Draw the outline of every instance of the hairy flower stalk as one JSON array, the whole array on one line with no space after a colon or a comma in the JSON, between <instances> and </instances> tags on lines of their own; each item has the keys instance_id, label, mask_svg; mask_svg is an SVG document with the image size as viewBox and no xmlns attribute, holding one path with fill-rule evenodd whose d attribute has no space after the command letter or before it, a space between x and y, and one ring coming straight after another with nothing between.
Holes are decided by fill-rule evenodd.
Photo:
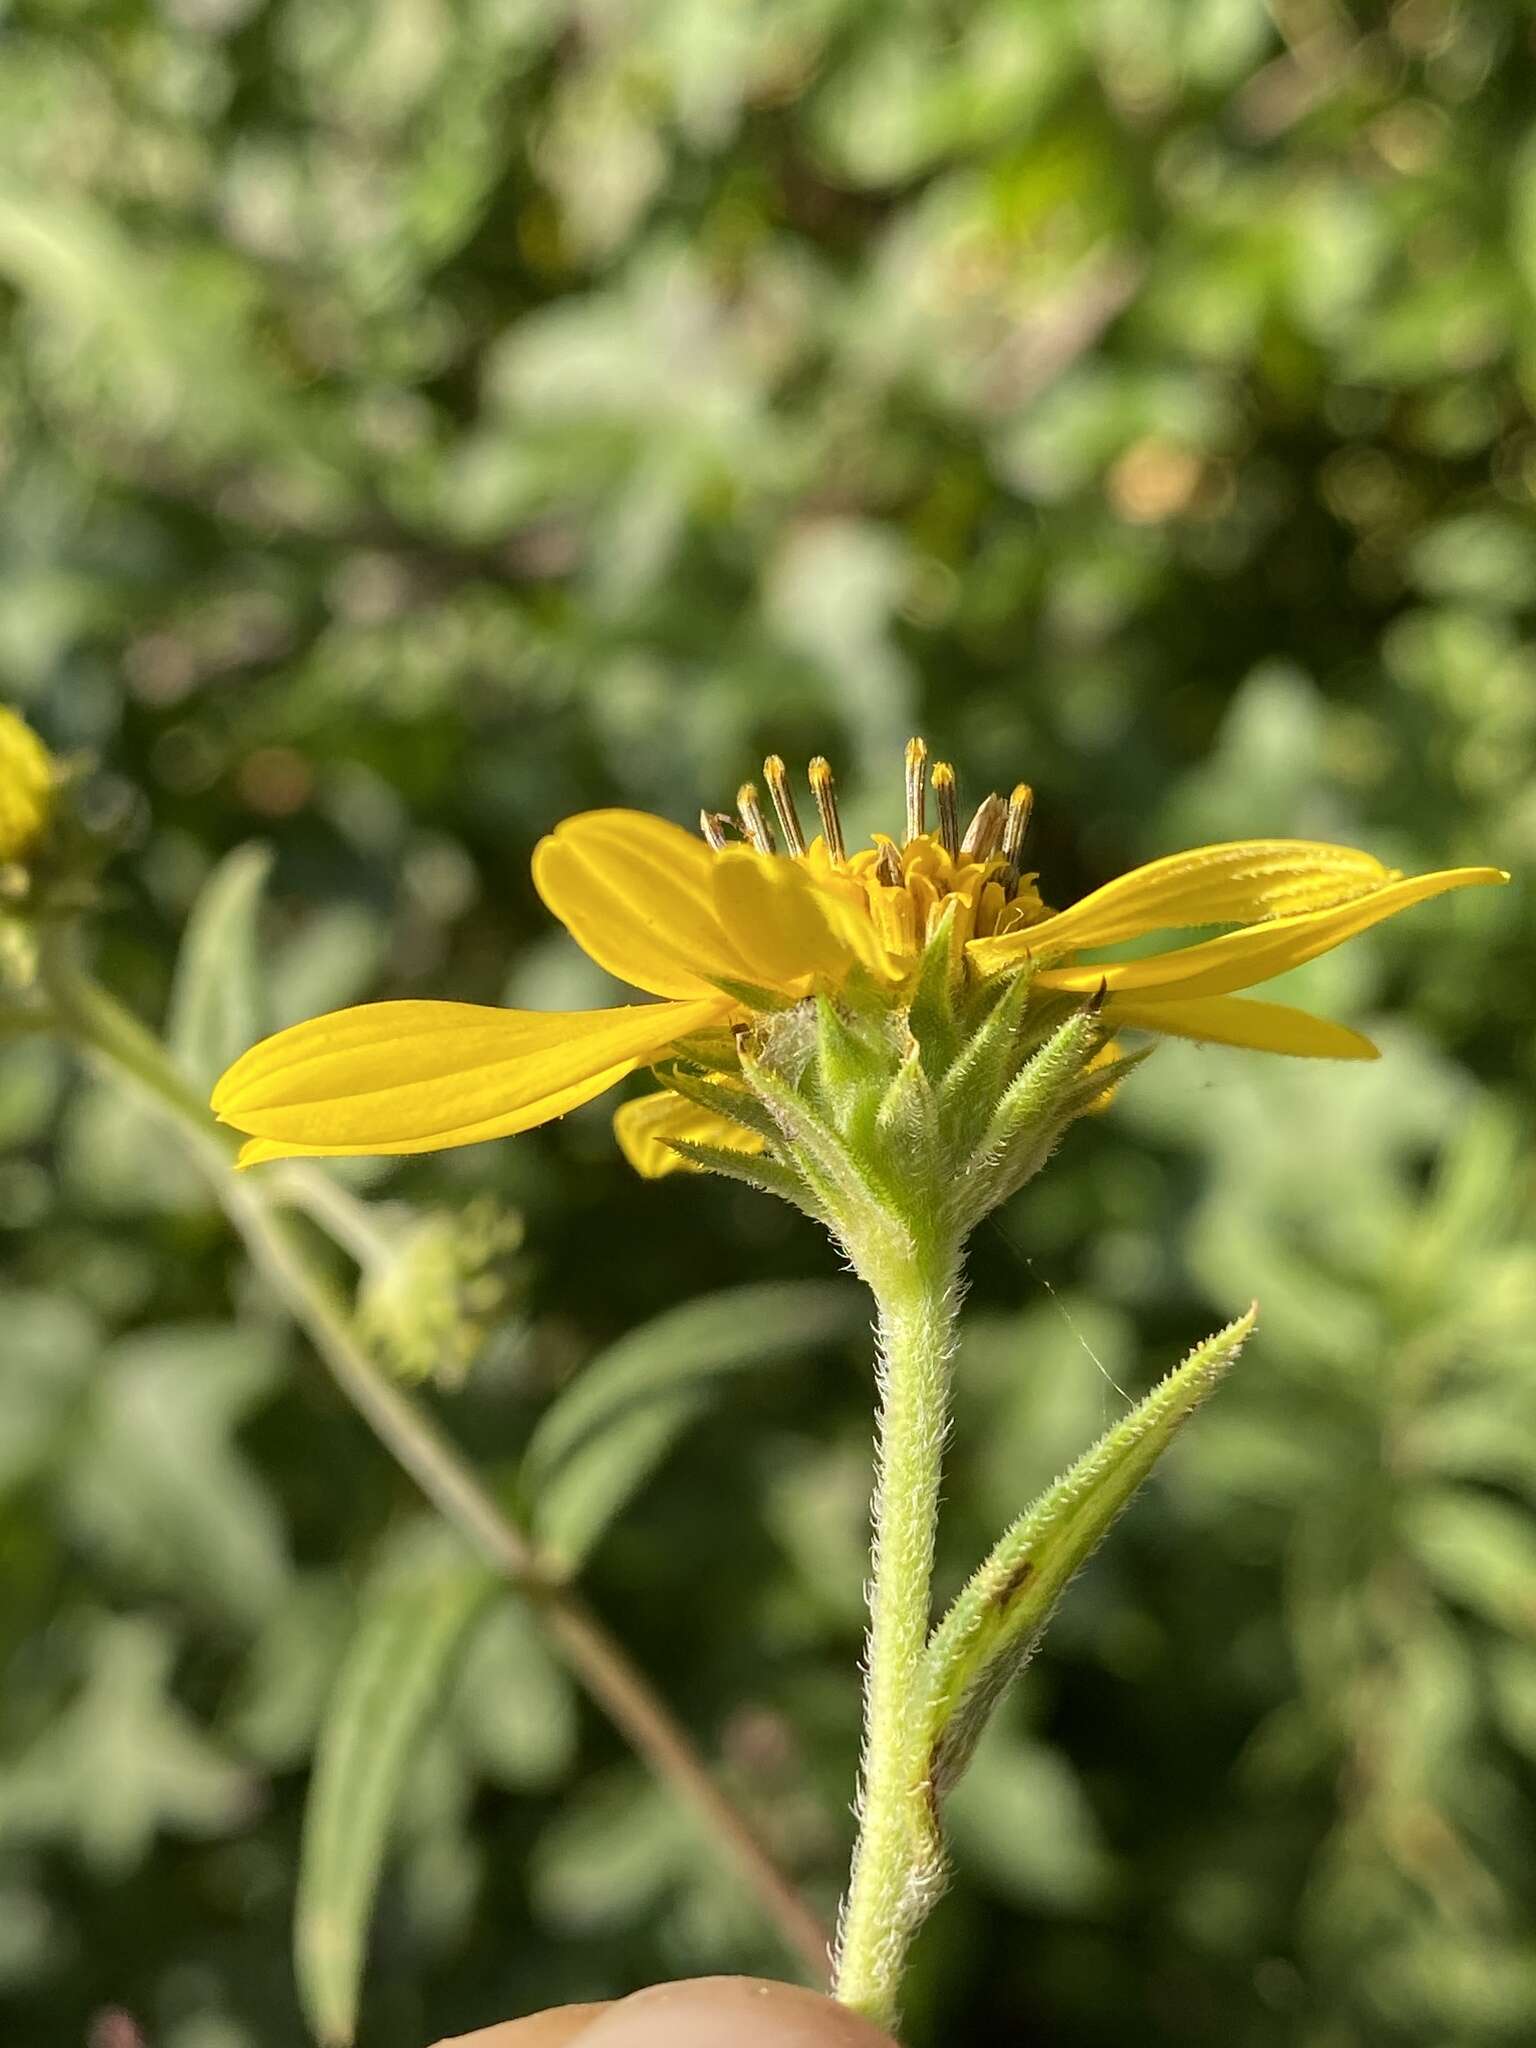
<instances>
[{"instance_id":1,"label":"hairy flower stalk","mask_svg":"<svg viewBox=\"0 0 1536 2048\"><path fill-rule=\"evenodd\" d=\"M923 1729L911 1710L920 1690L930 1624L930 1593L944 1443L947 1432L955 1317L960 1293L959 1247L947 1245L887 1272L867 1274L879 1305L878 1427L863 1755L858 1803L859 1832L838 1941L837 1994L848 2005L877 2017L891 2016L908 1944L942 1887L944 1874L939 1842L929 1819L928 1768Z\"/></svg>"},{"instance_id":2,"label":"hairy flower stalk","mask_svg":"<svg viewBox=\"0 0 1536 2048\"><path fill-rule=\"evenodd\" d=\"M1176 1430L1236 1356L1252 1316L1209 1339L1005 1534L937 1628L931 1627L931 1577L963 1250L969 1231L1039 1169L1074 1120L1101 1107L1140 1057L1121 1035L1133 1031L1312 1057L1375 1058L1376 1047L1352 1029L1240 993L1441 892L1505 879L1487 867L1406 878L1358 850L1305 841L1257 839L1173 854L1111 881L1063 912L1048 908L1023 860L1033 796L1026 785L985 797L963 824L955 772L915 739L906 750L905 835L849 849L829 763L811 762L808 789L820 831L808 837L783 761L772 756L731 812L703 811L698 838L642 813L603 810L568 820L536 849L533 876L543 899L595 961L660 1001L560 1015L418 1001L379 1004L309 1021L254 1046L220 1081L213 1107L247 1137L242 1164L302 1155L419 1152L517 1133L559 1116L645 1066L661 1085L618 1108L615 1135L638 1172L716 1171L783 1197L825 1224L876 1298L879 1328L877 1455L860 1826L837 1956L837 1995L881 2023L893 2024L908 1943L944 1883L940 1798L963 1767L985 1715L1032 1649L1057 1597ZM1119 942L1161 934L1161 948L1126 960Z\"/></svg>"}]
</instances>

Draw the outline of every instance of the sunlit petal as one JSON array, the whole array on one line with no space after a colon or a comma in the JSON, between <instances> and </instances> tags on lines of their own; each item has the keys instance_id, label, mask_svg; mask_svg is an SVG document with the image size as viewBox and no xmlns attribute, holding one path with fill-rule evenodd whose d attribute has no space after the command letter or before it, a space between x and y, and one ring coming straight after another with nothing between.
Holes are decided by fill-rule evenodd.
<instances>
[{"instance_id":1,"label":"sunlit petal","mask_svg":"<svg viewBox=\"0 0 1536 2048\"><path fill-rule=\"evenodd\" d=\"M700 1144L750 1155L762 1152L765 1143L758 1133L664 1089L621 1104L612 1119L616 1138L627 1161L643 1178L656 1179L677 1171L704 1171L671 1147L674 1140Z\"/></svg>"},{"instance_id":2,"label":"sunlit petal","mask_svg":"<svg viewBox=\"0 0 1536 2048\"><path fill-rule=\"evenodd\" d=\"M1247 923L1323 910L1352 900L1395 880L1397 874L1363 851L1319 842L1273 839L1233 842L1192 849L1151 862L1105 884L1075 904L1006 939L990 942L998 950L1024 943L1032 953L1107 945L1159 930L1177 930L1206 924ZM989 971L983 941L978 945L983 971Z\"/></svg>"},{"instance_id":3,"label":"sunlit petal","mask_svg":"<svg viewBox=\"0 0 1536 2048\"><path fill-rule=\"evenodd\" d=\"M1091 993L1103 985L1110 991L1128 993L1164 990L1184 996L1223 995L1262 983L1325 952L1405 909L1449 891L1507 881L1506 874L1494 868L1465 868L1393 881L1354 901L1322 911L1274 919L1191 946L1135 960L1100 963L1084 962L1042 971L1036 977L1037 987Z\"/></svg>"},{"instance_id":4,"label":"sunlit petal","mask_svg":"<svg viewBox=\"0 0 1536 2048\"><path fill-rule=\"evenodd\" d=\"M720 919L713 889L716 855L698 838L667 821L638 812L614 809L588 812L565 821L534 850L532 875L540 896L593 960L621 979L656 994L676 998L707 995L714 979L753 982L752 966Z\"/></svg>"},{"instance_id":5,"label":"sunlit petal","mask_svg":"<svg viewBox=\"0 0 1536 2048\"><path fill-rule=\"evenodd\" d=\"M1232 996L1211 996L1182 1000L1158 1000L1111 997L1104 1014L1111 1024L1212 1043L1307 1057L1364 1060L1379 1058L1379 1051L1369 1038L1343 1025L1285 1005Z\"/></svg>"},{"instance_id":6,"label":"sunlit petal","mask_svg":"<svg viewBox=\"0 0 1536 2048\"><path fill-rule=\"evenodd\" d=\"M260 1142L243 1154L243 1164L278 1156L417 1153L513 1134L549 1120L600 1093L680 1038L718 1021L727 1006L717 994L707 999L572 1013L527 1012L428 1000L380 1003L334 1013L292 1027L256 1045L231 1067L216 1089L212 1104L221 1119Z\"/></svg>"},{"instance_id":7,"label":"sunlit petal","mask_svg":"<svg viewBox=\"0 0 1536 2048\"><path fill-rule=\"evenodd\" d=\"M891 964L877 937L861 890L854 901L834 886L820 884L809 868L795 861L765 857L743 846L714 855L713 889L720 920L751 965L746 980L794 997L841 986L856 963L881 979L893 979Z\"/></svg>"}]
</instances>

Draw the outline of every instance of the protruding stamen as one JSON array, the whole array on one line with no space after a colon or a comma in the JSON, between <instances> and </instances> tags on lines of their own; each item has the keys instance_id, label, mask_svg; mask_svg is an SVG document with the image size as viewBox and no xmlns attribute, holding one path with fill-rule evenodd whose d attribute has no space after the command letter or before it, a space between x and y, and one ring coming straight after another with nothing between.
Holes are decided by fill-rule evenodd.
<instances>
[{"instance_id":1,"label":"protruding stamen","mask_svg":"<svg viewBox=\"0 0 1536 2048\"><path fill-rule=\"evenodd\" d=\"M772 855L776 849L774 838L759 801L755 787L749 783L742 785L737 794L738 812L744 834L759 853Z\"/></svg>"},{"instance_id":2,"label":"protruding stamen","mask_svg":"<svg viewBox=\"0 0 1536 2048\"><path fill-rule=\"evenodd\" d=\"M925 830L926 814L926 796L925 775L927 759L927 744L921 737L913 737L907 744L905 752L906 838L909 842L921 836Z\"/></svg>"},{"instance_id":3,"label":"protruding stamen","mask_svg":"<svg viewBox=\"0 0 1536 2048\"><path fill-rule=\"evenodd\" d=\"M791 855L802 856L806 853L806 843L782 757L772 755L763 763L763 774L785 839Z\"/></svg>"},{"instance_id":4,"label":"protruding stamen","mask_svg":"<svg viewBox=\"0 0 1536 2048\"><path fill-rule=\"evenodd\" d=\"M1033 807L1033 791L1029 785L1021 783L1014 788L1009 799L1002 833L1000 850L1002 858L1014 869L1019 869L1023 844Z\"/></svg>"},{"instance_id":5,"label":"protruding stamen","mask_svg":"<svg viewBox=\"0 0 1536 2048\"><path fill-rule=\"evenodd\" d=\"M901 857L895 845L888 837L877 835L877 854L874 871L879 881L886 886L899 888L904 886L905 878Z\"/></svg>"},{"instance_id":6,"label":"protruding stamen","mask_svg":"<svg viewBox=\"0 0 1536 2048\"><path fill-rule=\"evenodd\" d=\"M939 811L939 839L952 860L959 855L958 797L955 773L951 763L936 763L932 772L932 783Z\"/></svg>"},{"instance_id":7,"label":"protruding stamen","mask_svg":"<svg viewBox=\"0 0 1536 2048\"><path fill-rule=\"evenodd\" d=\"M699 817L700 831L712 850L721 851L727 846L727 830L736 822L727 814L701 810Z\"/></svg>"},{"instance_id":8,"label":"protruding stamen","mask_svg":"<svg viewBox=\"0 0 1536 2048\"><path fill-rule=\"evenodd\" d=\"M969 860L988 861L999 845L1006 814L1006 805L996 793L991 793L979 805L961 841L961 856Z\"/></svg>"},{"instance_id":9,"label":"protruding stamen","mask_svg":"<svg viewBox=\"0 0 1536 2048\"><path fill-rule=\"evenodd\" d=\"M829 854L835 864L842 865L846 860L846 849L836 799L834 779L830 765L824 757L819 756L810 761L808 773L811 790L820 818Z\"/></svg>"}]
</instances>

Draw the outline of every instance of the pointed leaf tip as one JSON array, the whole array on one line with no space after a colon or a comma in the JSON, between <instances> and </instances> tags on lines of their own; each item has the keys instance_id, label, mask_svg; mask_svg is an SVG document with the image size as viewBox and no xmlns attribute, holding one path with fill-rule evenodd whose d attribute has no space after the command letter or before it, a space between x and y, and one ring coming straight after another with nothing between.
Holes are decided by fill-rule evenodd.
<instances>
[{"instance_id":1,"label":"pointed leaf tip","mask_svg":"<svg viewBox=\"0 0 1536 2048\"><path fill-rule=\"evenodd\" d=\"M936 1791L943 1792L963 1773L992 1709L1032 1654L1065 1588L1119 1516L1179 1429L1231 1367L1257 1320L1257 1301L1241 1316L1195 1347L1121 1422L1109 1431L1008 1530L962 1591L931 1637L925 1659L924 1766Z\"/></svg>"}]
</instances>

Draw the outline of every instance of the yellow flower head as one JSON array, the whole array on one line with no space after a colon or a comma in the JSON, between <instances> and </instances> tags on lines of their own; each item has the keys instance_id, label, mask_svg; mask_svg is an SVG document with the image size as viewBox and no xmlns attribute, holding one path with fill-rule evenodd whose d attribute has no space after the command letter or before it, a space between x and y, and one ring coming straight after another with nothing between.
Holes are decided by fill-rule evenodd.
<instances>
[{"instance_id":1,"label":"yellow flower head","mask_svg":"<svg viewBox=\"0 0 1536 2048\"><path fill-rule=\"evenodd\" d=\"M31 728L10 708L0 704L0 861L13 862L23 859L41 837L51 816L56 775L53 757Z\"/></svg>"},{"instance_id":2,"label":"yellow flower head","mask_svg":"<svg viewBox=\"0 0 1536 2048\"><path fill-rule=\"evenodd\" d=\"M1348 1027L1237 994L1313 958L1401 910L1449 890L1508 879L1496 868L1465 868L1406 878L1358 850L1302 840L1243 840L1164 857L1106 884L1063 912L1048 910L1023 864L1031 791L988 796L962 831L954 772L914 740L907 750L905 834L849 853L827 762L812 762L808 782L821 830L808 840L780 759L764 764L777 836L752 785L740 790L736 815L704 812L700 838L646 813L604 809L572 817L536 847L532 872L540 896L596 963L662 1001L580 1013L527 1012L435 1001L380 1002L296 1025L249 1050L222 1078L212 1102L221 1119L249 1135L242 1164L295 1155L418 1153L525 1131L593 1098L632 1072L680 1049L729 1063L730 1029L761 1011L819 995L906 1006L928 941L947 929L956 977L977 980L1030 968L1030 997L1078 993L1101 1001L1106 1025L1311 1057L1374 1058L1375 1046ZM673 1140L753 1151L762 1139L680 1096L666 1092L623 1105L614 1122L627 1158L648 1176L684 1165ZM1216 936L1128 960L1095 957L1119 942L1201 926L1230 927Z\"/></svg>"}]
</instances>

